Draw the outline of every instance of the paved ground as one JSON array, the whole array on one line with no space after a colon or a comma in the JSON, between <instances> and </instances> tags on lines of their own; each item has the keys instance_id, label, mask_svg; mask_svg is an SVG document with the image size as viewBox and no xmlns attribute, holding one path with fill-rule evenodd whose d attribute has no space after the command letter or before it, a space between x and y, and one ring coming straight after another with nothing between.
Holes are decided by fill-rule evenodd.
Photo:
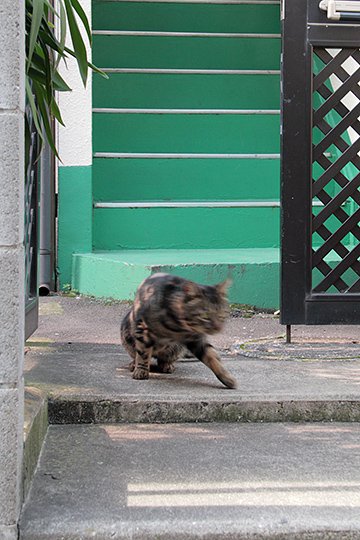
<instances>
[{"instance_id":1,"label":"paved ground","mask_svg":"<svg viewBox=\"0 0 360 540\"><path fill-rule=\"evenodd\" d=\"M113 343L119 343L119 331L120 321L130 304L113 301L105 302L89 298L73 297L50 296L41 298L39 328L35 335L39 339L44 338L64 342ZM255 313L250 309L233 309L232 313L222 334L213 337L215 346L225 349L230 347L237 343L247 342L260 338L285 337L285 328L279 324L279 317L266 313ZM350 343L354 341L360 343L360 330L358 326L346 325L342 326L294 326L292 331L294 343L310 339L320 342L325 341Z\"/></svg>"},{"instance_id":2,"label":"paved ground","mask_svg":"<svg viewBox=\"0 0 360 540\"><path fill-rule=\"evenodd\" d=\"M134 381L127 367L130 360L119 345L119 322L128 306L120 303L103 303L89 299L51 297L42 301L39 329L32 339L26 358L26 384L44 388L50 395L49 411L51 423L114 422L121 421L154 422L234 420L241 421L325 420L360 420L360 346L355 338L358 327L300 327L294 329L294 342L290 346L285 343L282 328L274 315L260 314L241 316L236 311L231 318L224 333L213 340L221 352L224 364L238 381L238 389L227 390L204 365L194 359L178 361L175 373L170 375L152 372L149 381Z\"/></svg>"},{"instance_id":3,"label":"paved ground","mask_svg":"<svg viewBox=\"0 0 360 540\"><path fill-rule=\"evenodd\" d=\"M54 426L50 429L28 503L22 516L21 540L63 540L114 539L142 540L243 539L247 538L332 539L360 538L360 424L222 424Z\"/></svg>"}]
</instances>

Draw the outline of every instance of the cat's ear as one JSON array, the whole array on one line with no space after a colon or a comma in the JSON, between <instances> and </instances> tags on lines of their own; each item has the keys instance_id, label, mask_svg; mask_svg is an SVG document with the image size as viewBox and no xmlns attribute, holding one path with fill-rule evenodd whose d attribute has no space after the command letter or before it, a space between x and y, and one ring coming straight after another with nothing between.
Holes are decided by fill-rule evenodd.
<instances>
[{"instance_id":1,"label":"cat's ear","mask_svg":"<svg viewBox=\"0 0 360 540\"><path fill-rule=\"evenodd\" d=\"M229 278L226 279L226 280L216 285L216 288L219 293L226 296L228 288L231 286L232 282L233 281Z\"/></svg>"}]
</instances>

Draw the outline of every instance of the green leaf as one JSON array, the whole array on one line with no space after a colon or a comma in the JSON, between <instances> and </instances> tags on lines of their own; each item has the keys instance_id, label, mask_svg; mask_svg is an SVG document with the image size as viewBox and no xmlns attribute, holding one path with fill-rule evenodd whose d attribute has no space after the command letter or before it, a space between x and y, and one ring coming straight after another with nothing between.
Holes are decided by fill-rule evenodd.
<instances>
[{"instance_id":1,"label":"green leaf","mask_svg":"<svg viewBox=\"0 0 360 540\"><path fill-rule=\"evenodd\" d=\"M51 29L50 28L46 22L45 21L40 29L39 36L51 49L61 54L64 52L62 51L61 50L60 45L58 41L54 36Z\"/></svg>"},{"instance_id":2,"label":"green leaf","mask_svg":"<svg viewBox=\"0 0 360 540\"><path fill-rule=\"evenodd\" d=\"M71 89L60 75L58 71L55 71L53 74L53 80L54 88L55 90L64 92L65 91L72 91L72 89Z\"/></svg>"},{"instance_id":3,"label":"green leaf","mask_svg":"<svg viewBox=\"0 0 360 540\"><path fill-rule=\"evenodd\" d=\"M36 42L38 38L39 31L43 16L44 10L44 0L33 0L32 6L33 5L31 25L29 40L28 57L28 62L27 67L29 69Z\"/></svg>"},{"instance_id":4,"label":"green leaf","mask_svg":"<svg viewBox=\"0 0 360 540\"><path fill-rule=\"evenodd\" d=\"M25 169L26 175L28 169L30 154L31 136L30 132L30 128L27 115L25 115L25 124L24 128L25 132Z\"/></svg>"},{"instance_id":5,"label":"green leaf","mask_svg":"<svg viewBox=\"0 0 360 540\"><path fill-rule=\"evenodd\" d=\"M51 112L52 114L61 125L65 127L65 125L61 116L61 114L55 99L53 98L51 102Z\"/></svg>"},{"instance_id":6,"label":"green leaf","mask_svg":"<svg viewBox=\"0 0 360 540\"><path fill-rule=\"evenodd\" d=\"M51 149L57 158L60 159L55 144L52 131L49 111L48 106L46 100L46 91L37 83L33 83L34 91L36 98L36 102L39 109L40 113L46 136L47 141Z\"/></svg>"},{"instance_id":7,"label":"green leaf","mask_svg":"<svg viewBox=\"0 0 360 540\"><path fill-rule=\"evenodd\" d=\"M45 86L46 84L45 67L44 62L39 56L36 63L34 62L35 54L33 57L32 67L29 70L28 75L29 79L40 83ZM54 70L52 74L52 85L54 90L63 92L66 91L72 91L72 90L60 75L58 71Z\"/></svg>"},{"instance_id":8,"label":"green leaf","mask_svg":"<svg viewBox=\"0 0 360 540\"><path fill-rule=\"evenodd\" d=\"M55 68L57 68L61 59L63 56L66 42L67 24L66 13L62 0L59 0L60 12L60 17L59 15L60 23L60 37L59 44L60 52L55 63Z\"/></svg>"},{"instance_id":9,"label":"green leaf","mask_svg":"<svg viewBox=\"0 0 360 540\"><path fill-rule=\"evenodd\" d=\"M86 15L82 7L78 1L79 0L70 0L73 6L73 7L79 16L84 26L87 33L90 45L92 44L92 35L89 23Z\"/></svg>"},{"instance_id":10,"label":"green leaf","mask_svg":"<svg viewBox=\"0 0 360 540\"><path fill-rule=\"evenodd\" d=\"M46 78L45 88L47 95L47 99L48 103L51 103L52 98L53 94L52 73L51 61L48 48L41 42L42 49L44 54L45 66L45 80Z\"/></svg>"},{"instance_id":11,"label":"green leaf","mask_svg":"<svg viewBox=\"0 0 360 540\"><path fill-rule=\"evenodd\" d=\"M33 93L28 78L26 77L25 81L26 95L29 103L33 118L35 126L41 140L42 141L44 140L41 127L41 122L37 107L36 106Z\"/></svg>"},{"instance_id":12,"label":"green leaf","mask_svg":"<svg viewBox=\"0 0 360 540\"><path fill-rule=\"evenodd\" d=\"M109 79L109 77L106 73L96 66L89 62L88 64L91 69L95 72L99 74L106 79Z\"/></svg>"},{"instance_id":13,"label":"green leaf","mask_svg":"<svg viewBox=\"0 0 360 540\"><path fill-rule=\"evenodd\" d=\"M34 67L30 67L27 75L32 82L34 80L44 85L46 82L46 80L42 71L39 70Z\"/></svg>"},{"instance_id":14,"label":"green leaf","mask_svg":"<svg viewBox=\"0 0 360 540\"><path fill-rule=\"evenodd\" d=\"M64 0L65 4L66 11L68 19L69 27L74 49L75 57L77 61L80 73L84 86L86 86L88 67L87 56L86 49L79 30L73 10L70 0Z\"/></svg>"}]
</instances>

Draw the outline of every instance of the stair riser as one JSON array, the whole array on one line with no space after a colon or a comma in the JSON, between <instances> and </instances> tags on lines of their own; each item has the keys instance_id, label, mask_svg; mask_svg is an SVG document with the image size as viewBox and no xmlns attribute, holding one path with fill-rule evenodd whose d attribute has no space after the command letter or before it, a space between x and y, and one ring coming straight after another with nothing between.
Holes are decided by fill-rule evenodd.
<instances>
[{"instance_id":1,"label":"stair riser","mask_svg":"<svg viewBox=\"0 0 360 540\"><path fill-rule=\"evenodd\" d=\"M280 39L276 38L257 39L253 38L217 38L169 37L119 36L113 36L95 35L93 41L93 62L98 66L104 68L135 68L198 69L275 70L279 69L280 49Z\"/></svg>"},{"instance_id":2,"label":"stair riser","mask_svg":"<svg viewBox=\"0 0 360 540\"><path fill-rule=\"evenodd\" d=\"M203 254L203 262L198 262L202 257L194 250L195 256L192 260L188 252L186 258L177 253L177 258L169 256L165 257L167 262L162 261L161 255L156 257L156 252L145 252L135 262L133 257L121 256L112 258L105 254L96 253L92 255L86 254L74 254L73 259L73 277L72 288L81 293L97 297L112 298L122 300L133 300L139 283L151 274L159 271L174 274L201 283L217 283L231 276L233 283L229 290L229 300L234 303L254 305L261 308L279 309L279 253L275 250L270 250L270 254L258 250L252 255L248 253L243 255L239 252L223 254L221 249L218 253ZM151 264L154 259L159 262Z\"/></svg>"},{"instance_id":3,"label":"stair riser","mask_svg":"<svg viewBox=\"0 0 360 540\"><path fill-rule=\"evenodd\" d=\"M279 75L215 75L163 74L109 73L109 80L95 74L93 78L93 101L94 107L146 108L156 108L223 109L280 109L280 86Z\"/></svg>"},{"instance_id":4,"label":"stair riser","mask_svg":"<svg viewBox=\"0 0 360 540\"><path fill-rule=\"evenodd\" d=\"M279 183L273 180L279 177L280 160L226 159L101 159L95 158L93 164L93 192L95 201L144 201L157 199L161 201L172 200L249 200L268 199L279 200Z\"/></svg>"},{"instance_id":5,"label":"stair riser","mask_svg":"<svg viewBox=\"0 0 360 540\"><path fill-rule=\"evenodd\" d=\"M278 115L182 115L102 114L94 114L93 121L93 146L95 152L190 153L279 153L280 128Z\"/></svg>"},{"instance_id":6,"label":"stair riser","mask_svg":"<svg viewBox=\"0 0 360 540\"><path fill-rule=\"evenodd\" d=\"M118 401L84 402L58 399L49 401L49 423L58 424L154 423L223 422L261 423L270 422L360 422L360 402L342 401L278 401L256 401L252 402L236 401L229 403L203 402L174 402L150 401L143 403L136 401Z\"/></svg>"},{"instance_id":7,"label":"stair riser","mask_svg":"<svg viewBox=\"0 0 360 540\"><path fill-rule=\"evenodd\" d=\"M280 33L279 5L228 5L214 4L160 3L123 2L119 3L99 1L94 1L93 6L93 30L120 30L161 31L212 32L276 33Z\"/></svg>"},{"instance_id":8,"label":"stair riser","mask_svg":"<svg viewBox=\"0 0 360 540\"><path fill-rule=\"evenodd\" d=\"M244 248L259 247L277 247L279 243L279 208L184 208L118 209L94 209L93 247L97 250L142 249L208 249Z\"/></svg>"}]
</instances>

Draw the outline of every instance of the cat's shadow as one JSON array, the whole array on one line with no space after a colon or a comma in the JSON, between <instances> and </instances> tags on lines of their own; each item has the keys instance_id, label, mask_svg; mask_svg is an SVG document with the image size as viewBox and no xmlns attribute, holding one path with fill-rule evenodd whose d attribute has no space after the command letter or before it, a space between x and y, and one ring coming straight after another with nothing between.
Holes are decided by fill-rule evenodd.
<instances>
[{"instance_id":1,"label":"cat's shadow","mask_svg":"<svg viewBox=\"0 0 360 540\"><path fill-rule=\"evenodd\" d=\"M196 388L200 387L205 388L209 388L221 390L228 390L228 388L224 387L219 381L218 385L215 378L214 382L199 380L200 379L194 380L180 375L178 367L173 373L163 373L159 368L156 363L150 365L150 372L153 376L150 375L149 381L165 381L175 387L192 388ZM192 362L201 362L196 359L192 358L193 359L186 359L185 363ZM147 381L133 381L137 383L142 382L146 384ZM129 369L128 372L131 378L131 373ZM128 369L126 366L125 369Z\"/></svg>"}]
</instances>

